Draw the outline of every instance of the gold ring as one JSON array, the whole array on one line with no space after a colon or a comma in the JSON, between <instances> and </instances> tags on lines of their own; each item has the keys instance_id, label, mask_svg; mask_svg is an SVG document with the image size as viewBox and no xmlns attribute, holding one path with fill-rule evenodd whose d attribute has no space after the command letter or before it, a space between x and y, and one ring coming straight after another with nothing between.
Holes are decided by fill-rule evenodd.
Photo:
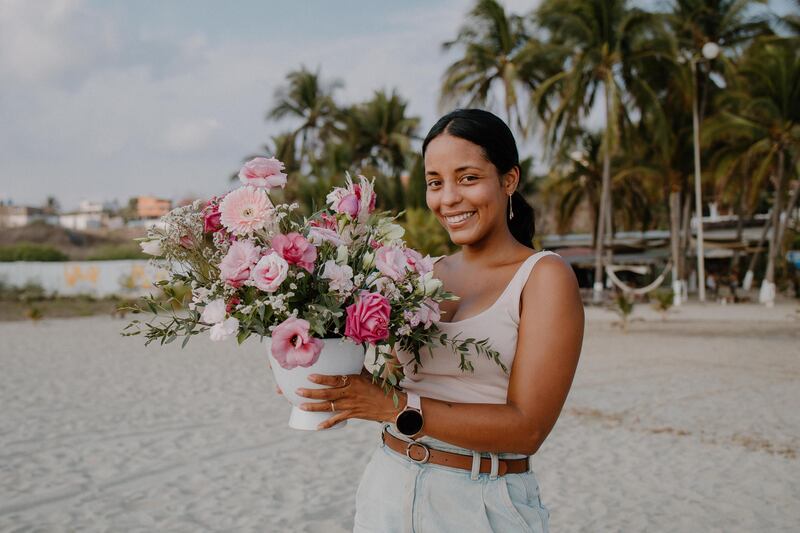
<instances>
[{"instance_id":1,"label":"gold ring","mask_svg":"<svg viewBox=\"0 0 800 533\"><path fill-rule=\"evenodd\" d=\"M331 411L335 411L335 408L334 401L329 402L331 403Z\"/></svg>"}]
</instances>

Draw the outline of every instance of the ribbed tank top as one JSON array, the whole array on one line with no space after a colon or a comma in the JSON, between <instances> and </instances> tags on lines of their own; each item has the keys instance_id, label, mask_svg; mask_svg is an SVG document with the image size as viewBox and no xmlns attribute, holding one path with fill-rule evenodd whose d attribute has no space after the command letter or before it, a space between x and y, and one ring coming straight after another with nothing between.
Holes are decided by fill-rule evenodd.
<instances>
[{"instance_id":1,"label":"ribbed tank top","mask_svg":"<svg viewBox=\"0 0 800 533\"><path fill-rule=\"evenodd\" d=\"M418 368L418 373L414 373L413 354L397 349L398 361L404 365L405 376L399 384L405 391L412 391L423 397L462 403L482 403L505 404L507 400L507 393L511 368L515 356L520 316L520 299L522 291L536 262L547 255L558 255L550 251L541 251L531 255L522 263L501 294L491 306L476 315L452 322L438 321L439 329L450 337L460 332L460 338L489 339L490 346L498 352L501 360L509 370L509 374L504 373L501 367L485 356L476 354L471 347L468 353L469 360L473 362L474 372L462 371L459 367L460 356L448 347L435 343L431 346L432 356L426 348L420 351L421 364ZM458 452L457 447L426 436L418 440L441 448L446 447ZM393 423L389 429L392 433L408 440L400 435ZM520 457L519 454L501 453L499 457Z\"/></svg>"}]
</instances>

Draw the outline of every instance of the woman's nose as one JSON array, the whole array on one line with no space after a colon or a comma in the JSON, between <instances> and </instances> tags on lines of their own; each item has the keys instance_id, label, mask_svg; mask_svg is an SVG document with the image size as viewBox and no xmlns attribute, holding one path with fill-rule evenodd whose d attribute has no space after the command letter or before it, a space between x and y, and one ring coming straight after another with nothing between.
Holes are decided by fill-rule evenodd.
<instances>
[{"instance_id":1,"label":"woman's nose","mask_svg":"<svg viewBox=\"0 0 800 533\"><path fill-rule=\"evenodd\" d=\"M461 201L461 196L456 186L451 184L445 184L442 189L441 203L448 205L454 205Z\"/></svg>"}]
</instances>

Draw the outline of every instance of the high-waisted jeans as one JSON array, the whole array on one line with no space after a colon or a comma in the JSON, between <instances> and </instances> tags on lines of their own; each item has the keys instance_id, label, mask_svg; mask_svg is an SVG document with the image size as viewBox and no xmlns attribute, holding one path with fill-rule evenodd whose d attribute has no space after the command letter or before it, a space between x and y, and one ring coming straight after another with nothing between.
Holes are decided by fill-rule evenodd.
<instances>
[{"instance_id":1,"label":"high-waisted jeans","mask_svg":"<svg viewBox=\"0 0 800 533\"><path fill-rule=\"evenodd\" d=\"M542 504L537 480L531 467L527 472L500 476L477 472L479 457L520 457L516 454L482 454L428 437L419 440L435 448L473 456L473 472L429 463L420 464L391 449L380 442L371 455L357 490L354 533L370 532L379 533L484 533L511 532L548 533L549 512ZM390 425L391 434L399 435L394 426Z\"/></svg>"}]
</instances>

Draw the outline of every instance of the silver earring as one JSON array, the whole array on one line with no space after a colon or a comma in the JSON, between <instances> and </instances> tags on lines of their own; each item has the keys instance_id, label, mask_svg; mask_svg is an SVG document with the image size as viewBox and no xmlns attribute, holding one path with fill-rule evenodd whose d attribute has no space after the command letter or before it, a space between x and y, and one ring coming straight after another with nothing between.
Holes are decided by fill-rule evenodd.
<instances>
[{"instance_id":1,"label":"silver earring","mask_svg":"<svg viewBox=\"0 0 800 533\"><path fill-rule=\"evenodd\" d=\"M512 198L513 193L509 195L509 219L513 219L513 215Z\"/></svg>"}]
</instances>

